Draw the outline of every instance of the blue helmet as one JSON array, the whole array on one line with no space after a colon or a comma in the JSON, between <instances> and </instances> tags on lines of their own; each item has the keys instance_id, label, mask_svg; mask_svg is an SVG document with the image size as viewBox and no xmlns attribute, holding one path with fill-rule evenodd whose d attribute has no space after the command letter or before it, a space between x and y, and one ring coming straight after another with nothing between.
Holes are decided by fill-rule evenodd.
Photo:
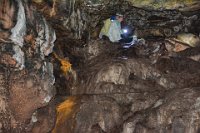
<instances>
[{"instance_id":1,"label":"blue helmet","mask_svg":"<svg viewBox=\"0 0 200 133\"><path fill-rule=\"evenodd\" d=\"M110 19L111 21L116 20L116 15L115 17L114 15L110 17Z\"/></svg>"}]
</instances>

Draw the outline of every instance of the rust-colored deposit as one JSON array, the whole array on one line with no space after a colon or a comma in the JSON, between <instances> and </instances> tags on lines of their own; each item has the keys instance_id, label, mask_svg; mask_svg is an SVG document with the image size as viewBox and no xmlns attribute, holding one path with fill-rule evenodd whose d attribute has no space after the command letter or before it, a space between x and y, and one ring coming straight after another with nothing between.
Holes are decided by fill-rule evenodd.
<instances>
[{"instance_id":1,"label":"rust-colored deposit","mask_svg":"<svg viewBox=\"0 0 200 133\"><path fill-rule=\"evenodd\" d=\"M58 106L56 110L57 110L57 117L56 124L52 132L53 133L60 133L64 131L67 131L64 133L71 133L72 131L72 127L70 126L74 124L69 124L68 125L69 121L70 121L70 123L73 123L73 118L74 115L77 111L76 112L77 108L78 98L76 97L69 97L69 98ZM71 122L70 120L72 120Z\"/></svg>"},{"instance_id":2,"label":"rust-colored deposit","mask_svg":"<svg viewBox=\"0 0 200 133\"><path fill-rule=\"evenodd\" d=\"M71 64L68 60L60 58L56 53L53 53L55 58L59 60L61 64L61 67L60 68L64 74L68 74L66 73L71 71Z\"/></svg>"}]
</instances>

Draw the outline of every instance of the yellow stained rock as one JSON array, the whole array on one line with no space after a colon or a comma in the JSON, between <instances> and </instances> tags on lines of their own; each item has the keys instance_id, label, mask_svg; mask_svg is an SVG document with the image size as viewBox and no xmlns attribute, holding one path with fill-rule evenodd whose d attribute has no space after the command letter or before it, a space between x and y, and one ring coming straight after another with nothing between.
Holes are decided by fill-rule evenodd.
<instances>
[{"instance_id":1,"label":"yellow stained rock","mask_svg":"<svg viewBox=\"0 0 200 133\"><path fill-rule=\"evenodd\" d=\"M57 53L53 53L56 59L58 59L60 61L61 65L60 69L62 70L64 74L68 74L66 73L71 71L71 66L72 66L70 62L69 61L65 59L61 59L58 55L55 54Z\"/></svg>"},{"instance_id":2,"label":"yellow stained rock","mask_svg":"<svg viewBox=\"0 0 200 133\"><path fill-rule=\"evenodd\" d=\"M61 59L61 66L62 64L61 69L65 75L68 71L72 70L71 69L71 63L70 65L69 61L63 59L62 61Z\"/></svg>"},{"instance_id":3,"label":"yellow stained rock","mask_svg":"<svg viewBox=\"0 0 200 133\"><path fill-rule=\"evenodd\" d=\"M65 125L66 120L69 119L70 119L70 116L71 118L74 112L75 107L77 99L76 97L69 97L69 98L58 106L56 110L57 110L57 117L56 124L53 130L52 129L52 133L59 133L60 127L63 127L61 126ZM68 131L65 132L68 133Z\"/></svg>"}]
</instances>

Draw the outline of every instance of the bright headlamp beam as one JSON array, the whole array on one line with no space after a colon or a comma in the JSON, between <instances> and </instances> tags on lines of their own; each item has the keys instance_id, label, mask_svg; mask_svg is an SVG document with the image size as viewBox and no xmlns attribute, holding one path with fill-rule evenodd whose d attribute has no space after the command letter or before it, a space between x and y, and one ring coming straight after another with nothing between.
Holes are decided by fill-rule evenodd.
<instances>
[{"instance_id":1,"label":"bright headlamp beam","mask_svg":"<svg viewBox=\"0 0 200 133\"><path fill-rule=\"evenodd\" d=\"M123 33L127 33L129 31L127 29L123 29Z\"/></svg>"}]
</instances>

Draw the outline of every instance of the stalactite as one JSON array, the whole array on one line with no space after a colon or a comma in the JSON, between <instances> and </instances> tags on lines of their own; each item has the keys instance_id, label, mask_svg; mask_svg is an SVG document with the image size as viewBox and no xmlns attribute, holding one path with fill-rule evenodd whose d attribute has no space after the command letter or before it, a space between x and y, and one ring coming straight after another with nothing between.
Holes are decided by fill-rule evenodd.
<instances>
[{"instance_id":1,"label":"stalactite","mask_svg":"<svg viewBox=\"0 0 200 133\"><path fill-rule=\"evenodd\" d=\"M37 117L34 114L38 109L48 105L48 104L55 94L53 84L55 83L55 79L53 73L53 65L45 58L52 52L56 38L55 31L52 29L43 16L34 9L29 1L23 0L6 0L0 1L0 60L0 103L2 108L0 108L1 112L0 119L0 132L31 132L32 128L37 122L41 120L36 121ZM31 119L32 115L35 119ZM1 98L6 97L6 100ZM13 14L16 13L16 16ZM4 112L4 108L6 111Z\"/></svg>"},{"instance_id":2,"label":"stalactite","mask_svg":"<svg viewBox=\"0 0 200 133\"><path fill-rule=\"evenodd\" d=\"M15 43L21 47L23 46L24 40L23 38L26 33L26 21L25 10L23 4L21 0L17 0L18 5L19 9L18 7L17 20L17 22L14 28L11 29L12 35L10 37L11 40Z\"/></svg>"}]
</instances>

